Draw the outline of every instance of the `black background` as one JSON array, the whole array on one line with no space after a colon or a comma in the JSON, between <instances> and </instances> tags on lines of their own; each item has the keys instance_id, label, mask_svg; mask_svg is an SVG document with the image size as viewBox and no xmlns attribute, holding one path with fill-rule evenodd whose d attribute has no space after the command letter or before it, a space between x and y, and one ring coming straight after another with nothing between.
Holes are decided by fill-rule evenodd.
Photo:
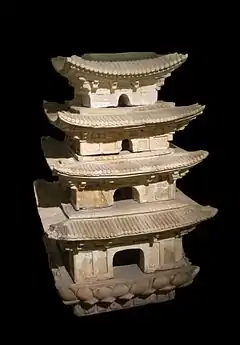
<instances>
[{"instance_id":1,"label":"black background","mask_svg":"<svg viewBox=\"0 0 240 345\"><path fill-rule=\"evenodd\" d=\"M26 28L35 28L30 34L26 32L27 52L33 59L36 54L49 57L96 52L108 53L132 51L154 51L161 54L176 52L189 54L188 61L168 77L158 97L167 101L174 101L178 105L187 105L198 102L207 106L203 114L189 124L185 130L175 134L174 143L187 150L207 150L210 154L206 160L198 166L194 168L177 184L185 193L196 201L205 205L209 205L219 208L219 213L214 219L200 225L197 229L184 238L184 247L187 255L192 263L201 267L200 273L192 285L177 292L176 299L169 303L136 308L131 310L98 315L79 319L79 325L93 326L93 325L126 327L130 329L130 325L169 325L173 327L180 324L188 328L191 325L200 325L201 330L212 329L214 324L225 323L228 313L224 309L232 306L234 289L231 285L229 258L229 248L226 244L227 217L226 213L227 205L225 193L226 186L223 182L223 159L226 150L223 138L228 135L225 125L226 121L223 100L225 96L223 66L225 59L226 44L222 24L222 18L210 12L208 8L200 10L199 5L193 12L177 13L173 17L171 8L166 10L147 4L138 4L138 13L130 12L128 5L120 3L112 3L111 7L105 7L112 14L101 13L95 8L77 8L59 4L58 12L51 16L42 11L36 24L31 17ZM228 173L224 170L224 179ZM132 331L137 332L133 326Z\"/></svg>"}]
</instances>

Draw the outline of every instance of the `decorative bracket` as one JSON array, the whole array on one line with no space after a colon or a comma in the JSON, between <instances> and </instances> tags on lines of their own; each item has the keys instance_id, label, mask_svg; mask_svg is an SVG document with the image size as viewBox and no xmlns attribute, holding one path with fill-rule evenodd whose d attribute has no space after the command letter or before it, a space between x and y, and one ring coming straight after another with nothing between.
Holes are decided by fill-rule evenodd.
<instances>
[{"instance_id":1,"label":"decorative bracket","mask_svg":"<svg viewBox=\"0 0 240 345\"><path fill-rule=\"evenodd\" d=\"M67 247L66 246L65 251L72 252L75 250L72 248Z\"/></svg>"},{"instance_id":2,"label":"decorative bracket","mask_svg":"<svg viewBox=\"0 0 240 345\"><path fill-rule=\"evenodd\" d=\"M139 81L135 81L131 83L132 86L135 92L140 86L140 82Z\"/></svg>"},{"instance_id":3,"label":"decorative bracket","mask_svg":"<svg viewBox=\"0 0 240 345\"><path fill-rule=\"evenodd\" d=\"M180 175L178 171L177 172L173 172L171 175L171 179L173 183L174 182L181 177L180 176Z\"/></svg>"},{"instance_id":4,"label":"decorative bracket","mask_svg":"<svg viewBox=\"0 0 240 345\"><path fill-rule=\"evenodd\" d=\"M147 182L148 184L153 182L155 180L156 176L157 175L151 175L147 180Z\"/></svg>"},{"instance_id":5,"label":"decorative bracket","mask_svg":"<svg viewBox=\"0 0 240 345\"><path fill-rule=\"evenodd\" d=\"M112 241L108 241L105 245L105 250L106 250L112 246Z\"/></svg>"},{"instance_id":6,"label":"decorative bracket","mask_svg":"<svg viewBox=\"0 0 240 345\"><path fill-rule=\"evenodd\" d=\"M165 79L171 76L171 73L167 73L169 74L164 75L164 77L159 79L158 80L156 84L156 90L159 91L164 84L165 83Z\"/></svg>"},{"instance_id":7,"label":"decorative bracket","mask_svg":"<svg viewBox=\"0 0 240 345\"><path fill-rule=\"evenodd\" d=\"M85 140L83 141L87 140L89 133L87 132L83 132L82 135L82 140Z\"/></svg>"},{"instance_id":8,"label":"decorative bracket","mask_svg":"<svg viewBox=\"0 0 240 345\"><path fill-rule=\"evenodd\" d=\"M110 85L111 93L114 93L118 86L118 82L117 81L114 81L110 82Z\"/></svg>"},{"instance_id":9,"label":"decorative bracket","mask_svg":"<svg viewBox=\"0 0 240 345\"><path fill-rule=\"evenodd\" d=\"M91 86L90 84L85 78L80 75L78 78L78 79L80 83L80 89L84 89L88 91L88 92L91 91Z\"/></svg>"},{"instance_id":10,"label":"decorative bracket","mask_svg":"<svg viewBox=\"0 0 240 345\"><path fill-rule=\"evenodd\" d=\"M159 80L158 81L156 84L156 90L159 91L164 84L164 79L162 78Z\"/></svg>"},{"instance_id":11,"label":"decorative bracket","mask_svg":"<svg viewBox=\"0 0 240 345\"><path fill-rule=\"evenodd\" d=\"M84 81L82 87L84 89L88 91L86 92L90 92L91 90L91 86L89 82L88 81Z\"/></svg>"},{"instance_id":12,"label":"decorative bracket","mask_svg":"<svg viewBox=\"0 0 240 345\"><path fill-rule=\"evenodd\" d=\"M77 247L76 249L79 251L83 250L84 246L83 242L82 244L81 242Z\"/></svg>"},{"instance_id":13,"label":"decorative bracket","mask_svg":"<svg viewBox=\"0 0 240 345\"><path fill-rule=\"evenodd\" d=\"M190 170L184 170L183 172L182 170L179 174L179 178L181 178L185 176L189 171Z\"/></svg>"},{"instance_id":14,"label":"decorative bracket","mask_svg":"<svg viewBox=\"0 0 240 345\"><path fill-rule=\"evenodd\" d=\"M79 190L84 190L86 187L87 183L84 181L82 181L79 185Z\"/></svg>"},{"instance_id":15,"label":"decorative bracket","mask_svg":"<svg viewBox=\"0 0 240 345\"><path fill-rule=\"evenodd\" d=\"M95 93L99 87L99 80L95 80L91 82L91 91Z\"/></svg>"},{"instance_id":16,"label":"decorative bracket","mask_svg":"<svg viewBox=\"0 0 240 345\"><path fill-rule=\"evenodd\" d=\"M154 237L151 237L149 241L150 248L151 247L153 247L154 241Z\"/></svg>"}]
</instances>

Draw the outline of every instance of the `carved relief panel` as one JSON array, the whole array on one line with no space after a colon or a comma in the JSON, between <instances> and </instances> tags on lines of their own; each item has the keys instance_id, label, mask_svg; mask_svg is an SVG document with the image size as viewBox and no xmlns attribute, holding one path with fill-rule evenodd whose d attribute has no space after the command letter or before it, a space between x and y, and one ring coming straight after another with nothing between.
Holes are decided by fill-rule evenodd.
<instances>
[{"instance_id":1,"label":"carved relief panel","mask_svg":"<svg viewBox=\"0 0 240 345\"><path fill-rule=\"evenodd\" d=\"M110 206L113 204L113 195L114 191L112 190L104 191L106 190L91 190L85 189L83 190L77 190L76 193L76 199L75 197L76 204L72 206L77 210L81 209L96 208L100 208Z\"/></svg>"},{"instance_id":2,"label":"carved relief panel","mask_svg":"<svg viewBox=\"0 0 240 345\"><path fill-rule=\"evenodd\" d=\"M169 198L169 185L168 181L162 181L160 182L154 183L147 186L146 187L147 201L149 202L153 201L168 200Z\"/></svg>"},{"instance_id":3,"label":"carved relief panel","mask_svg":"<svg viewBox=\"0 0 240 345\"><path fill-rule=\"evenodd\" d=\"M181 237L179 238L172 238L166 239L159 241L160 251L159 249L160 257L160 263L161 269L170 269L176 267L179 261L180 262L184 257L184 253L182 243L182 239Z\"/></svg>"},{"instance_id":4,"label":"carved relief panel","mask_svg":"<svg viewBox=\"0 0 240 345\"><path fill-rule=\"evenodd\" d=\"M88 252L84 251L80 251L73 256L74 268L74 275L73 280L74 278L75 283L79 283L83 282L92 278L105 279L110 277L108 273L107 258L107 251L102 251L96 250Z\"/></svg>"},{"instance_id":5,"label":"carved relief panel","mask_svg":"<svg viewBox=\"0 0 240 345\"><path fill-rule=\"evenodd\" d=\"M90 95L91 103L91 107L94 108L98 108L105 107L114 106L114 100L113 95L109 93L109 90L105 89L106 90L100 89L101 93L95 92L97 93L91 93Z\"/></svg>"},{"instance_id":6,"label":"carved relief panel","mask_svg":"<svg viewBox=\"0 0 240 345\"><path fill-rule=\"evenodd\" d=\"M86 156L94 155L107 154L115 154L120 152L121 150L121 143L120 141L112 142L95 142L97 143L77 140L79 141L75 142L74 147L75 152L79 155Z\"/></svg>"},{"instance_id":7,"label":"carved relief panel","mask_svg":"<svg viewBox=\"0 0 240 345\"><path fill-rule=\"evenodd\" d=\"M154 136L149 138L150 150L167 150L169 147L169 137L167 133L166 135L164 135Z\"/></svg>"},{"instance_id":8,"label":"carved relief panel","mask_svg":"<svg viewBox=\"0 0 240 345\"><path fill-rule=\"evenodd\" d=\"M132 95L133 100L133 104L138 105L148 105L155 104L157 100L158 96L158 92L156 89L156 85L146 85L148 86L144 86L137 88L135 92L133 92L133 97Z\"/></svg>"},{"instance_id":9,"label":"carved relief panel","mask_svg":"<svg viewBox=\"0 0 240 345\"><path fill-rule=\"evenodd\" d=\"M149 151L150 149L149 142L149 138L143 138L139 139L133 139L131 140L132 144L133 152L138 152Z\"/></svg>"}]
</instances>

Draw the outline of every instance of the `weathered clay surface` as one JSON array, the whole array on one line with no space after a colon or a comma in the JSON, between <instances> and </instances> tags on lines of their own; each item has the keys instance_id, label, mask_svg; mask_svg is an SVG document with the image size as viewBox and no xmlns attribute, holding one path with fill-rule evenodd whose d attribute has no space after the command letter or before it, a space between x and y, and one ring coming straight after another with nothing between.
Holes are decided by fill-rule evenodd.
<instances>
[{"instance_id":1,"label":"weathered clay surface","mask_svg":"<svg viewBox=\"0 0 240 345\"><path fill-rule=\"evenodd\" d=\"M216 210L210 207L199 206L199 207L187 205L178 209L161 209L157 212L141 214L140 213L136 219L136 215L129 215L126 219L125 215L117 217L110 217L106 219L99 218L91 219L69 219L62 223L53 225L49 228L48 235L51 238L60 240L75 241L106 240L129 236L137 235L161 233L167 231L176 230L176 233L188 227L192 227L197 224L212 217L216 214Z\"/></svg>"},{"instance_id":2,"label":"weathered clay surface","mask_svg":"<svg viewBox=\"0 0 240 345\"><path fill-rule=\"evenodd\" d=\"M170 123L173 121L181 122L185 120L189 121L195 118L202 113L205 107L198 104L187 106L176 107L160 101L155 104L150 106L139 106L124 108L103 108L99 109L79 107L73 106L68 109L70 110L58 111L54 122L61 127L61 126L66 127L67 124L77 127L92 128L118 128L130 126L140 126L159 123L164 124Z\"/></svg>"},{"instance_id":3,"label":"weathered clay surface","mask_svg":"<svg viewBox=\"0 0 240 345\"><path fill-rule=\"evenodd\" d=\"M173 103L159 101L155 104L151 105L131 107L98 108L98 109L71 106L62 111L52 105L48 107L48 114L51 121L68 135L68 141L78 155L85 156L91 156L99 154L111 154L118 153L122 150L122 146L128 144L128 148L131 152L162 151L162 153L167 153L172 136L175 131L184 129L190 122L202 113L205 107L198 104L188 106L176 107Z\"/></svg>"},{"instance_id":4,"label":"weathered clay surface","mask_svg":"<svg viewBox=\"0 0 240 345\"><path fill-rule=\"evenodd\" d=\"M158 97L158 91L164 84L165 79L170 76L172 72L186 61L188 55L178 54L170 54L163 56L159 56L154 53L129 53L124 55L118 54L109 56L107 60L98 54L90 54L80 57L76 56L66 57L58 57L53 59L53 63L56 69L71 81L75 87L76 97L75 103L87 107L97 108L113 106L144 105L155 104Z\"/></svg>"},{"instance_id":5,"label":"weathered clay surface","mask_svg":"<svg viewBox=\"0 0 240 345\"><path fill-rule=\"evenodd\" d=\"M160 301L167 301L174 297L175 289L190 284L199 270L199 268L191 265L186 265L178 269L166 271L161 271L146 275L137 280L115 280L99 282L94 285L88 285L88 287L82 287L81 285L73 284L67 287L59 289L59 293L63 299L65 304L72 304L74 307L75 313L80 316L120 309L151 303L156 303Z\"/></svg>"},{"instance_id":6,"label":"weathered clay surface","mask_svg":"<svg viewBox=\"0 0 240 345\"><path fill-rule=\"evenodd\" d=\"M61 106L54 104L45 104L50 121L66 133L66 141L60 145L50 140L43 140L43 146L50 166L59 177L59 181L52 187L40 182L36 184L36 192L40 213L47 236L46 241L50 265L55 278L56 286L64 302L73 306L76 315L81 316L139 306L150 303L159 303L174 298L175 289L191 284L200 268L191 265L185 256L182 243L182 237L202 222L213 217L218 211L210 206L202 206L187 197L176 188L176 181L186 175L189 170L204 160L209 153L205 151L186 152L171 143L175 132L183 129L203 112L204 106L197 104L186 106L177 106L172 102L157 101L158 93L166 78L187 59L187 55L179 54L158 55L154 53L124 53L120 54L87 54L81 57L57 57L53 62L57 70L69 79L75 88L75 99Z\"/></svg>"}]
</instances>

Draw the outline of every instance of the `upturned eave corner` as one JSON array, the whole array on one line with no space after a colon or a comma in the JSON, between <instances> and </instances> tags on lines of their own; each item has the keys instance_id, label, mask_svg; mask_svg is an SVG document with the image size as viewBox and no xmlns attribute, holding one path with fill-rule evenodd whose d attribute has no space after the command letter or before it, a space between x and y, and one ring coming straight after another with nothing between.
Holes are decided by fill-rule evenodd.
<instances>
[{"instance_id":1,"label":"upturned eave corner","mask_svg":"<svg viewBox=\"0 0 240 345\"><path fill-rule=\"evenodd\" d=\"M87 58L84 55L80 57L75 55L68 57L61 57L53 58L52 62L56 70L61 73L66 74L72 69L103 76L116 76L114 77L125 76L126 78L160 74L170 72L170 73L179 67L187 60L188 54L172 53L171 54L157 55L151 58L145 58L131 59L131 55L124 60L118 60L118 54L116 54L112 60L107 61L95 60Z\"/></svg>"},{"instance_id":2,"label":"upturned eave corner","mask_svg":"<svg viewBox=\"0 0 240 345\"><path fill-rule=\"evenodd\" d=\"M79 128L90 130L107 128L111 129L118 128L130 128L133 126L145 126L158 125L159 129L156 128L156 131L160 131L164 126L171 125L173 129L183 122L186 127L190 121L196 118L204 112L205 106L197 103L187 106L164 107L161 101L156 103L156 104L150 107L149 106L135 107L128 108L124 113L121 108L113 108L111 113L108 107L105 112L98 113L97 109L86 109L82 107L75 109L74 107L67 110L56 111L55 115L51 116L53 123L60 126L68 125L72 127L72 130Z\"/></svg>"},{"instance_id":3,"label":"upturned eave corner","mask_svg":"<svg viewBox=\"0 0 240 345\"><path fill-rule=\"evenodd\" d=\"M200 268L192 265L186 257L183 245L183 237L195 229L198 225L215 217L217 209L210 206L202 206L188 197L177 188L177 180L184 177L191 169L205 160L210 153L201 149L189 152L174 145L174 134L185 127L205 111L205 106L197 103L180 107L174 102L159 100L159 91L168 77L187 60L189 54L173 53L162 55L151 52L130 52L111 54L84 54L80 56L59 57L52 59L53 65L58 72L66 77L75 90L74 99L60 106L55 104L46 103L46 112L51 123L61 129L66 134L64 143L58 143L49 137L41 143L51 169L59 178L57 182L47 186L43 182L35 184L36 196L46 236L46 245L50 260L49 260L59 294L65 304L71 305L76 315L81 316L135 307L145 304L165 302L174 298L176 289L191 285Z\"/></svg>"}]
</instances>

